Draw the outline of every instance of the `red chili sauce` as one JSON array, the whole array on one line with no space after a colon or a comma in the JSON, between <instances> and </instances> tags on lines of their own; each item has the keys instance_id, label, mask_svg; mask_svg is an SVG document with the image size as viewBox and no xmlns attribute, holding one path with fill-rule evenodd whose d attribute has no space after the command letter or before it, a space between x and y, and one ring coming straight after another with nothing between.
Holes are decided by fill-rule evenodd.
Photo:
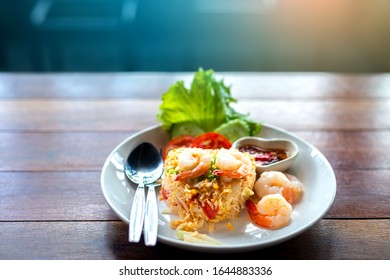
<instances>
[{"instance_id":1,"label":"red chili sauce","mask_svg":"<svg viewBox=\"0 0 390 280\"><path fill-rule=\"evenodd\" d=\"M240 147L239 146L239 151L242 152L246 152L250 154L254 157L256 164L261 166L270 164L286 159L288 156L285 150L269 150L253 145L245 145Z\"/></svg>"}]
</instances>

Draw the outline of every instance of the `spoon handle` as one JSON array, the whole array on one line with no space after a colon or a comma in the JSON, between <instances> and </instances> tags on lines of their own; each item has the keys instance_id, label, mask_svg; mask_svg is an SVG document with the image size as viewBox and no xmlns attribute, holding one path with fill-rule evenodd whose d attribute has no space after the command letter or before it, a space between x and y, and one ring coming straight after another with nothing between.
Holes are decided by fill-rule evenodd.
<instances>
[{"instance_id":1,"label":"spoon handle","mask_svg":"<svg viewBox=\"0 0 390 280\"><path fill-rule=\"evenodd\" d=\"M143 177L142 177L138 186L133 200L130 216L129 225L129 242L139 242L141 236L144 218L145 204L145 193L144 188Z\"/></svg>"},{"instance_id":2,"label":"spoon handle","mask_svg":"<svg viewBox=\"0 0 390 280\"><path fill-rule=\"evenodd\" d=\"M153 246L155 245L157 241L158 223L158 213L155 189L153 186L148 186L148 191L146 203L145 218L144 231L145 245L149 246Z\"/></svg>"}]
</instances>

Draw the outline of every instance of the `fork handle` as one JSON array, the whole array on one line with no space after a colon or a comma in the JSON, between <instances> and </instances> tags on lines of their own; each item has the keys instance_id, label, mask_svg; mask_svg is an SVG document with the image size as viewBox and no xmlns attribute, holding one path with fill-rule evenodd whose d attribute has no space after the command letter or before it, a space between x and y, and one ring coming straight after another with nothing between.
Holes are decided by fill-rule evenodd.
<instances>
[{"instance_id":1,"label":"fork handle","mask_svg":"<svg viewBox=\"0 0 390 280\"><path fill-rule=\"evenodd\" d=\"M143 225L144 220L145 204L145 195L143 179L142 177L136 190L132 205L130 216L129 225L129 242L139 242L141 236Z\"/></svg>"},{"instance_id":2,"label":"fork handle","mask_svg":"<svg viewBox=\"0 0 390 280\"><path fill-rule=\"evenodd\" d=\"M146 202L145 216L144 227L144 233L145 245L149 246L153 246L155 245L157 241L158 223L158 213L156 196L155 192L155 188L152 186L148 186L148 192Z\"/></svg>"}]
</instances>

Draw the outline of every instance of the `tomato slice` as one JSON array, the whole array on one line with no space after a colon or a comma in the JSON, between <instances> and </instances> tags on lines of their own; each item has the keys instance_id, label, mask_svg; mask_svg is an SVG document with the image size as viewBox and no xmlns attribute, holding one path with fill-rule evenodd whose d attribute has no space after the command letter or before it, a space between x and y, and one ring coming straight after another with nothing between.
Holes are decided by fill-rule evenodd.
<instances>
[{"instance_id":1,"label":"tomato slice","mask_svg":"<svg viewBox=\"0 0 390 280\"><path fill-rule=\"evenodd\" d=\"M218 207L213 206L215 207L212 208L208 203L205 203L205 204L202 208L204 212L209 219L214 219L216 216L218 212Z\"/></svg>"},{"instance_id":2,"label":"tomato slice","mask_svg":"<svg viewBox=\"0 0 390 280\"><path fill-rule=\"evenodd\" d=\"M195 137L194 137L190 135L183 135L174 138L167 142L162 151L162 156L164 161L166 157L170 150L181 147L191 147L192 144Z\"/></svg>"},{"instance_id":3,"label":"tomato slice","mask_svg":"<svg viewBox=\"0 0 390 280\"><path fill-rule=\"evenodd\" d=\"M224 136L218 133L214 132L207 132L195 137L191 135L182 135L174 138L167 142L162 151L163 161L165 159L170 150L181 147L190 147L208 149L215 149L224 148L229 149L232 145L228 139Z\"/></svg>"},{"instance_id":4,"label":"tomato slice","mask_svg":"<svg viewBox=\"0 0 390 280\"><path fill-rule=\"evenodd\" d=\"M168 193L164 187L161 187L161 194L163 199L166 200L168 199Z\"/></svg>"},{"instance_id":5,"label":"tomato slice","mask_svg":"<svg viewBox=\"0 0 390 280\"><path fill-rule=\"evenodd\" d=\"M215 149L224 148L229 149L232 145L228 139L224 136L218 133L214 132L207 132L198 136L193 140L192 147L207 149Z\"/></svg>"}]
</instances>

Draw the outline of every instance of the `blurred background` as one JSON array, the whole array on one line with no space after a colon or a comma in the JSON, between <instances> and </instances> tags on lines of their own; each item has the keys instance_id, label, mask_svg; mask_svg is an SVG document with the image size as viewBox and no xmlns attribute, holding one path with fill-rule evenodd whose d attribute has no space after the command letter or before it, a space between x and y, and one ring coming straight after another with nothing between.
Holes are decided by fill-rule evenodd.
<instances>
[{"instance_id":1,"label":"blurred background","mask_svg":"<svg viewBox=\"0 0 390 280\"><path fill-rule=\"evenodd\" d=\"M0 71L27 72L48 72L81 71L98 72L123 71L195 71L200 67L213 69L217 71L324 71L356 73L381 72L390 72L390 0L165 0L0 0Z\"/></svg>"}]
</instances>

